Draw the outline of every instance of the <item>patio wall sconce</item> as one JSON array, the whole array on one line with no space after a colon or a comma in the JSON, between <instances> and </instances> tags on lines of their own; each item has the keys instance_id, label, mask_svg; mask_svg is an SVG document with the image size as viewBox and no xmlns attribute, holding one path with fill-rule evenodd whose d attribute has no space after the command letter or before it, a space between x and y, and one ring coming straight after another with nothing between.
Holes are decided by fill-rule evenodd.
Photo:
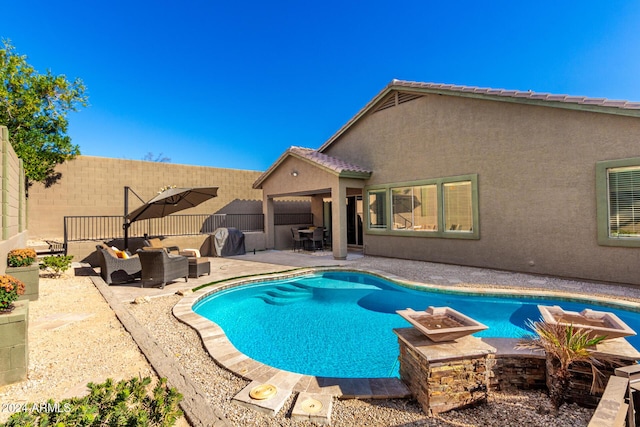
<instances>
[{"instance_id":1,"label":"patio wall sconce","mask_svg":"<svg viewBox=\"0 0 640 427\"><path fill-rule=\"evenodd\" d=\"M296 177L298 176L298 171L295 170L291 172L291 176Z\"/></svg>"}]
</instances>

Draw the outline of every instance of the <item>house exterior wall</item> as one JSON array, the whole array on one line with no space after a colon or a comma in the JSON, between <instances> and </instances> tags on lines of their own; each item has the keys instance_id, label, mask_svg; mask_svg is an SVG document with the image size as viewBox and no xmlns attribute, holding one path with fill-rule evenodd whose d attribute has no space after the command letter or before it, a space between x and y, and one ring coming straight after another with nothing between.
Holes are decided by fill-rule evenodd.
<instances>
[{"instance_id":1,"label":"house exterior wall","mask_svg":"<svg viewBox=\"0 0 640 427\"><path fill-rule=\"evenodd\" d=\"M4 274L7 264L7 255L10 250L26 247L28 234L24 168L22 162L17 156L9 140L9 133L6 126L0 126L0 150L1 154L0 171L2 211L2 235L0 239L0 273Z\"/></svg>"},{"instance_id":2,"label":"house exterior wall","mask_svg":"<svg viewBox=\"0 0 640 427\"><path fill-rule=\"evenodd\" d=\"M83 156L60 165L55 170L63 175L59 182L48 188L38 182L29 189L28 205L29 225L29 238L34 239L48 239L61 240L63 236L63 216L108 215L124 215L124 187L128 186L145 201L155 196L161 187L169 185L180 187L196 187L215 186L219 187L217 197L185 212L189 214L211 214L233 205L233 213L255 213L254 204L245 201L262 199L262 191L252 189L252 185L261 172L131 160ZM129 212L143 204L130 192L129 199ZM243 205L248 211L244 212Z\"/></svg>"},{"instance_id":3,"label":"house exterior wall","mask_svg":"<svg viewBox=\"0 0 640 427\"><path fill-rule=\"evenodd\" d=\"M597 241L595 165L597 161L640 157L640 118L455 96L429 95L362 117L322 152L373 170L367 186L473 174L477 174L478 186L479 240L380 235L368 233L365 225L364 248L366 254L439 262L640 285L640 248L599 246Z\"/></svg>"}]
</instances>

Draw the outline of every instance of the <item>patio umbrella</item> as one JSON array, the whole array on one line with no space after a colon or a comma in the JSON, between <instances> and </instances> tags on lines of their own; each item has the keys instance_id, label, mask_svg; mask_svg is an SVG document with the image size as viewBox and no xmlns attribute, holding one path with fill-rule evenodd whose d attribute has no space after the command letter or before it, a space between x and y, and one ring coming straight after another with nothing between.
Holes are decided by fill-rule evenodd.
<instances>
[{"instance_id":1,"label":"patio umbrella","mask_svg":"<svg viewBox=\"0 0 640 427\"><path fill-rule=\"evenodd\" d=\"M162 192L126 216L129 223L140 220L155 218L161 218L179 211L194 207L212 198L217 197L217 193L218 187L198 187L194 188L171 188Z\"/></svg>"}]
</instances>

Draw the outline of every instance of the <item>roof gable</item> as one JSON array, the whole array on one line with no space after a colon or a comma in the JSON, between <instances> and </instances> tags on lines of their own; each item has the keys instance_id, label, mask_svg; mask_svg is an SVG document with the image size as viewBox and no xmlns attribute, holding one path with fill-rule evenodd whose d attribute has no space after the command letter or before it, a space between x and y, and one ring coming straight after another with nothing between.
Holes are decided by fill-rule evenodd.
<instances>
[{"instance_id":1,"label":"roof gable","mask_svg":"<svg viewBox=\"0 0 640 427\"><path fill-rule=\"evenodd\" d=\"M435 94L475 98L498 101L519 103L549 107L571 109L602 113L640 117L640 102L634 102L619 100L611 100L604 98L592 98L580 96L559 95L529 91L523 91L485 88L470 86L403 81L394 79L377 95L320 147L317 151L322 152L326 149L360 119L372 110L379 111L416 98L424 94ZM392 96L395 91L396 95Z\"/></svg>"},{"instance_id":2,"label":"roof gable","mask_svg":"<svg viewBox=\"0 0 640 427\"><path fill-rule=\"evenodd\" d=\"M286 158L293 157L310 163L340 177L345 177L366 179L370 177L372 171L369 170L353 163L347 162L332 156L330 156L312 149L301 147L292 146L266 171L254 182L253 187L255 189L261 188L262 183L284 162Z\"/></svg>"}]
</instances>

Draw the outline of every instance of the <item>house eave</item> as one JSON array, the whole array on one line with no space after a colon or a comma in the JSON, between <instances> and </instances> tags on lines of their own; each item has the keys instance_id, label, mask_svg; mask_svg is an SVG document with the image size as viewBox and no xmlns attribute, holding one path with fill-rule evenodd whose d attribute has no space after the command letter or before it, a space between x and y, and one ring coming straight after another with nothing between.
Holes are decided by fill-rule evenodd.
<instances>
[{"instance_id":1,"label":"house eave","mask_svg":"<svg viewBox=\"0 0 640 427\"><path fill-rule=\"evenodd\" d=\"M367 179L371 176L371 172L366 172L346 170L339 171L320 164L291 151L287 151L264 173L255 181L252 187L255 189L261 189L263 183L274 171L278 169L279 165L283 163L286 158L291 157L304 162L323 171L341 178L346 178Z\"/></svg>"}]
</instances>

